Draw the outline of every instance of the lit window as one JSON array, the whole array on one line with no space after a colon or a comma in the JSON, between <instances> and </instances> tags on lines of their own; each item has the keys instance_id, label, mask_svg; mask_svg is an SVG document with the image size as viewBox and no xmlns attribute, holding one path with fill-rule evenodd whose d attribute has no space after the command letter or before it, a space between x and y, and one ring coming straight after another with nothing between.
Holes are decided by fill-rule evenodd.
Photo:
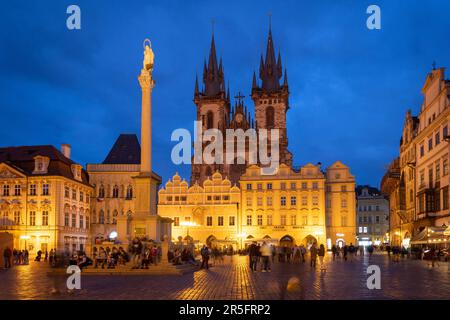
<instances>
[{"instance_id":1,"label":"lit window","mask_svg":"<svg viewBox=\"0 0 450 320\"><path fill-rule=\"evenodd\" d=\"M19 185L15 185L15 194L13 195L17 196L20 196L21 194L21 186Z\"/></svg>"},{"instance_id":2,"label":"lit window","mask_svg":"<svg viewBox=\"0 0 450 320\"><path fill-rule=\"evenodd\" d=\"M179 222L179 217L174 217L174 226L179 226L180 220Z\"/></svg>"},{"instance_id":3,"label":"lit window","mask_svg":"<svg viewBox=\"0 0 450 320\"><path fill-rule=\"evenodd\" d=\"M267 197L267 206L272 206L272 197Z\"/></svg>"},{"instance_id":4,"label":"lit window","mask_svg":"<svg viewBox=\"0 0 450 320\"><path fill-rule=\"evenodd\" d=\"M42 195L46 196L49 195L49 184L43 184L42 189Z\"/></svg>"},{"instance_id":5,"label":"lit window","mask_svg":"<svg viewBox=\"0 0 450 320\"><path fill-rule=\"evenodd\" d=\"M3 188L3 196L9 196L9 193L10 189L9 185L4 185Z\"/></svg>"},{"instance_id":6,"label":"lit window","mask_svg":"<svg viewBox=\"0 0 450 320\"><path fill-rule=\"evenodd\" d=\"M30 226L35 226L36 224L36 212L34 211L30 211Z\"/></svg>"},{"instance_id":7,"label":"lit window","mask_svg":"<svg viewBox=\"0 0 450 320\"><path fill-rule=\"evenodd\" d=\"M257 222L258 226L261 226L263 223L263 217L262 215L258 215L257 218Z\"/></svg>"},{"instance_id":8,"label":"lit window","mask_svg":"<svg viewBox=\"0 0 450 320\"><path fill-rule=\"evenodd\" d=\"M48 211L43 211L42 214L42 226L48 226L48 218L49 216Z\"/></svg>"},{"instance_id":9,"label":"lit window","mask_svg":"<svg viewBox=\"0 0 450 320\"><path fill-rule=\"evenodd\" d=\"M267 224L268 226L272 226L272 215L267 215Z\"/></svg>"},{"instance_id":10,"label":"lit window","mask_svg":"<svg viewBox=\"0 0 450 320\"><path fill-rule=\"evenodd\" d=\"M247 226L251 226L252 224L252 216L251 215L247 215Z\"/></svg>"},{"instance_id":11,"label":"lit window","mask_svg":"<svg viewBox=\"0 0 450 320\"><path fill-rule=\"evenodd\" d=\"M36 186L37 185L34 184L30 185L30 194L31 196L35 196L36 194Z\"/></svg>"},{"instance_id":12,"label":"lit window","mask_svg":"<svg viewBox=\"0 0 450 320\"><path fill-rule=\"evenodd\" d=\"M292 196L290 200L291 200L291 206L296 206L296 196Z\"/></svg>"}]
</instances>

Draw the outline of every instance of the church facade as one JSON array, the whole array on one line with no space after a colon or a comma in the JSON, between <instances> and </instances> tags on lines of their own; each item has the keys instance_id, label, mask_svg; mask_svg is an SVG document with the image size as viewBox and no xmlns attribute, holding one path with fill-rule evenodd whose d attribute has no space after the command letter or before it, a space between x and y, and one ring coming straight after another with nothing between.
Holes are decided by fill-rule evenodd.
<instances>
[{"instance_id":1,"label":"church facade","mask_svg":"<svg viewBox=\"0 0 450 320\"><path fill-rule=\"evenodd\" d=\"M289 90L287 70L283 69L280 52L276 57L272 32L269 28L265 57L261 55L258 79L254 71L251 89L251 96L254 106L254 116L248 109L239 92L233 103L226 85L223 61L217 59L214 35L212 38L208 62L204 64L201 89L197 77L195 82L194 97L197 112L196 120L201 123L202 132L215 128L224 136L223 155L231 142L236 155L232 163L192 163L190 184L176 174L159 192L158 213L162 216L172 219L172 241L193 241L198 244L206 244L210 246L242 248L252 241L264 241L279 245L310 244L314 242L326 244L329 249L333 245L356 244L355 190L355 178L350 172L350 168L338 161L323 171L320 164L308 164L300 168L293 168L293 156L288 147L286 119L289 108ZM278 129L279 135L279 165L273 174L265 174L262 169L267 166L258 155L256 163L250 163L250 139L245 139L245 157L236 152L236 138L225 135L228 129L254 130L258 136L264 130ZM267 156L271 156L273 140L268 139ZM211 142L202 142L203 151ZM261 145L257 140L258 150Z\"/></svg>"}]
</instances>

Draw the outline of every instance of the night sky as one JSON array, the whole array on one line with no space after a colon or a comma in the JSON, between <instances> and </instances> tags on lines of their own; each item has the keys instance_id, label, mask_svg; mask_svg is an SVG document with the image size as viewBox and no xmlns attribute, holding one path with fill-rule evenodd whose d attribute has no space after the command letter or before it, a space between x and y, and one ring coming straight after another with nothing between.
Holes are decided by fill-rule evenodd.
<instances>
[{"instance_id":1,"label":"night sky","mask_svg":"<svg viewBox=\"0 0 450 320\"><path fill-rule=\"evenodd\" d=\"M272 12L272 29L276 51L281 50L283 65L287 67L291 94L287 120L289 149L294 153L294 165L322 162L326 167L338 159L349 165L359 184L378 185L387 165L398 153L399 142L405 113L409 108L417 115L422 101L420 90L434 60L440 66L450 66L450 42L448 38L450 3L443 0L413 1L111 1L10 1L3 3L0 15L0 99L1 111L0 146L39 145L68 143L72 145L72 158L82 164L102 162L120 133L140 133L140 89L137 78L142 66L143 40L148 36L152 41L155 57L153 103L153 155L154 169L165 181L177 171L184 177L190 178L190 167L173 165L170 159L170 152L175 143L170 141L171 132L178 127L192 130L197 108L192 101L196 71L201 76L204 60L208 54L212 33L211 20L215 19L215 35L217 54L223 57L226 81L230 81L232 97L239 91L246 95L245 102L253 113L253 105L249 96L253 71L258 70L260 54L265 51L269 22L268 13ZM382 12L382 29L374 32L366 28L366 8L371 4L380 5ZM66 7L74 3L81 7L81 30L70 31L66 27Z\"/></svg>"}]
</instances>

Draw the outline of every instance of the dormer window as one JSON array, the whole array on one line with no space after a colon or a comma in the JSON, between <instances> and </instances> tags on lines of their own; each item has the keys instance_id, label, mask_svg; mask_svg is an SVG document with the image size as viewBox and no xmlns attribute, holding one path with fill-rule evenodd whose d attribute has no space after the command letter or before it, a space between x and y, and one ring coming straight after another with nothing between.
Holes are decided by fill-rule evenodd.
<instances>
[{"instance_id":1,"label":"dormer window","mask_svg":"<svg viewBox=\"0 0 450 320\"><path fill-rule=\"evenodd\" d=\"M71 167L73 176L75 180L82 181L82 176L81 174L82 170L82 166L78 164L72 164Z\"/></svg>"},{"instance_id":2,"label":"dormer window","mask_svg":"<svg viewBox=\"0 0 450 320\"><path fill-rule=\"evenodd\" d=\"M35 167L33 173L34 174L47 174L48 172L48 168L50 160L48 157L42 156L36 156L35 158L34 156L35 163Z\"/></svg>"}]
</instances>

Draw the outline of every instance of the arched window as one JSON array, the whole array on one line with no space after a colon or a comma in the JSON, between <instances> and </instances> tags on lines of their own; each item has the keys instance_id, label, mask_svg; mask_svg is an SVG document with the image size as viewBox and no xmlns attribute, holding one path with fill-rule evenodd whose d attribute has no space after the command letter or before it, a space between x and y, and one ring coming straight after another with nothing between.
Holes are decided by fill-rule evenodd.
<instances>
[{"instance_id":1,"label":"arched window","mask_svg":"<svg viewBox=\"0 0 450 320\"><path fill-rule=\"evenodd\" d=\"M100 210L99 215L99 224L104 224L105 220L105 218L104 211L102 210Z\"/></svg>"},{"instance_id":2,"label":"arched window","mask_svg":"<svg viewBox=\"0 0 450 320\"><path fill-rule=\"evenodd\" d=\"M126 199L132 199L133 197L133 190L132 186L128 186L127 189Z\"/></svg>"},{"instance_id":3,"label":"arched window","mask_svg":"<svg viewBox=\"0 0 450 320\"><path fill-rule=\"evenodd\" d=\"M92 223L97 223L97 215L95 210L93 210L92 215Z\"/></svg>"},{"instance_id":4,"label":"arched window","mask_svg":"<svg viewBox=\"0 0 450 320\"><path fill-rule=\"evenodd\" d=\"M274 108L272 106L268 106L266 109L266 128L269 129L274 128Z\"/></svg>"},{"instance_id":5,"label":"arched window","mask_svg":"<svg viewBox=\"0 0 450 320\"><path fill-rule=\"evenodd\" d=\"M112 197L114 198L118 198L119 196L119 188L116 184L113 188Z\"/></svg>"},{"instance_id":6,"label":"arched window","mask_svg":"<svg viewBox=\"0 0 450 320\"><path fill-rule=\"evenodd\" d=\"M99 188L98 197L100 198L104 198L105 196L105 189L103 185L102 184Z\"/></svg>"},{"instance_id":7,"label":"arched window","mask_svg":"<svg viewBox=\"0 0 450 320\"><path fill-rule=\"evenodd\" d=\"M207 118L206 125L207 129L209 129L213 128L213 124L214 116L212 111L208 111L207 114Z\"/></svg>"}]
</instances>

